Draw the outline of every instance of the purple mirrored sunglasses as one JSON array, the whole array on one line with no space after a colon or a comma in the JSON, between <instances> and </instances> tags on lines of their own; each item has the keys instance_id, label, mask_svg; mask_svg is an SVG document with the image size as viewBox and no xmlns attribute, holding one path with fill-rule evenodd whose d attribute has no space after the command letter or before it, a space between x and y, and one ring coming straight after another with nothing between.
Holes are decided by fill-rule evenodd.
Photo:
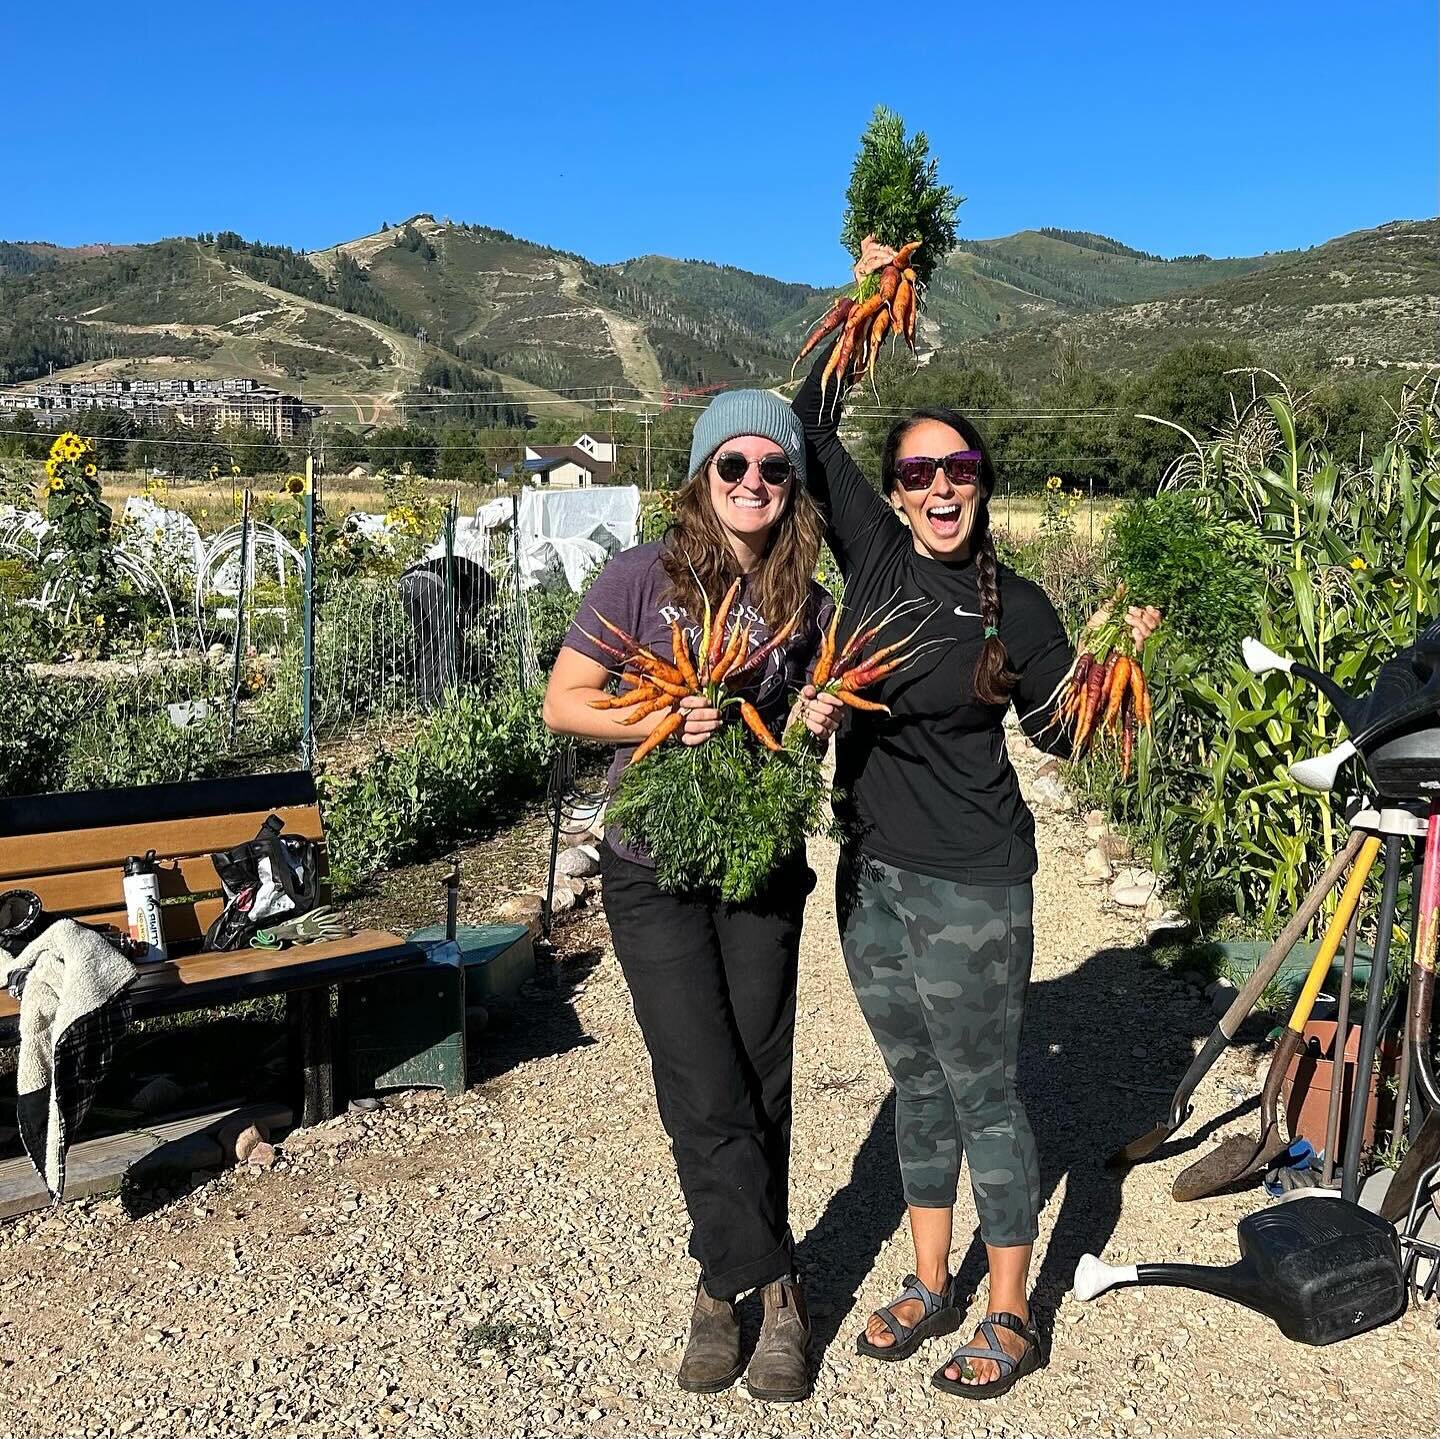
<instances>
[{"instance_id":1,"label":"purple mirrored sunglasses","mask_svg":"<svg viewBox=\"0 0 1440 1439\"><path fill-rule=\"evenodd\" d=\"M895 465L896 480L905 490L914 492L927 489L933 482L938 469L943 469L952 485L979 484L983 457L979 450L960 450L942 457L912 456L898 460Z\"/></svg>"}]
</instances>

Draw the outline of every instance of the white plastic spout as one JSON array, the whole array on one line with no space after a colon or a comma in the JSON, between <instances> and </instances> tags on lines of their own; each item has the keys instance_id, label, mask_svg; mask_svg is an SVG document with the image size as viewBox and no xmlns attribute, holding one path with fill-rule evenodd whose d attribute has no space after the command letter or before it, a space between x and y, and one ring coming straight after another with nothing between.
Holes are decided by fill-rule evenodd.
<instances>
[{"instance_id":1,"label":"white plastic spout","mask_svg":"<svg viewBox=\"0 0 1440 1439\"><path fill-rule=\"evenodd\" d=\"M1086 1252L1078 1262L1073 1283L1073 1293L1078 1300L1089 1302L1111 1287L1138 1283L1138 1266L1115 1266L1107 1264L1094 1255Z\"/></svg>"},{"instance_id":2,"label":"white plastic spout","mask_svg":"<svg viewBox=\"0 0 1440 1439\"><path fill-rule=\"evenodd\" d=\"M1246 637L1242 642L1242 653L1245 664L1256 675L1276 671L1291 673L1294 662L1291 658L1280 655L1258 640L1252 637Z\"/></svg>"},{"instance_id":3,"label":"white plastic spout","mask_svg":"<svg viewBox=\"0 0 1440 1439\"><path fill-rule=\"evenodd\" d=\"M1305 788L1317 791L1328 791L1334 786L1340 767L1357 753L1355 745L1347 740L1330 752L1294 763L1289 768L1289 774L1295 782Z\"/></svg>"}]
</instances>

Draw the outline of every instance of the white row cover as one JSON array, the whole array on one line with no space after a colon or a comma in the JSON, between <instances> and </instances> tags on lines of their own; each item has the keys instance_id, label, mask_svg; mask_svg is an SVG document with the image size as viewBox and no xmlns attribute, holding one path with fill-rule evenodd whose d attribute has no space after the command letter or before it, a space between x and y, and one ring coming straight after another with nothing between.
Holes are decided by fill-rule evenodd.
<instances>
[{"instance_id":1,"label":"white row cover","mask_svg":"<svg viewBox=\"0 0 1440 1439\"><path fill-rule=\"evenodd\" d=\"M553 492L526 488L519 497L519 563L524 588L555 588L563 584L577 594L613 554L637 543L641 494L636 486ZM512 498L499 498L480 507L473 519L462 520L456 527L455 552L488 569L493 561L491 536L497 531L511 532L517 512ZM443 539L430 548L426 558L444 557Z\"/></svg>"}]
</instances>

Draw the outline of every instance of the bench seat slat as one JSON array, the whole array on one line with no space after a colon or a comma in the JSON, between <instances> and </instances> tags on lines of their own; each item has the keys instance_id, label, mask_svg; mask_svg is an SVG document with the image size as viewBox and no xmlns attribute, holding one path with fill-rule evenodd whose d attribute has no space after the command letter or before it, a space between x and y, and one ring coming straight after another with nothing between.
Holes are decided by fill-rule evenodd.
<instances>
[{"instance_id":1,"label":"bench seat slat","mask_svg":"<svg viewBox=\"0 0 1440 1439\"><path fill-rule=\"evenodd\" d=\"M69 831L40 835L0 837L0 880L6 888L21 886L27 878L122 866L125 858L153 849L161 859L208 856L212 851L230 848L253 838L272 810L249 813ZM323 843L324 833L319 808L314 805L274 811L284 822L284 831Z\"/></svg>"},{"instance_id":2,"label":"bench seat slat","mask_svg":"<svg viewBox=\"0 0 1440 1439\"><path fill-rule=\"evenodd\" d=\"M138 966L140 973L131 991L137 1014L177 1008L201 1008L207 1003L206 990L227 991L237 986L253 988L257 993L295 987L305 982L305 970L312 969L315 983L327 983L344 977L349 967L360 973L366 966L363 962L375 956L401 964L422 961L423 950L389 931L366 930L343 938L278 951L246 950L201 953L151 966ZM18 1018L19 1003L0 989L0 1024Z\"/></svg>"}]
</instances>

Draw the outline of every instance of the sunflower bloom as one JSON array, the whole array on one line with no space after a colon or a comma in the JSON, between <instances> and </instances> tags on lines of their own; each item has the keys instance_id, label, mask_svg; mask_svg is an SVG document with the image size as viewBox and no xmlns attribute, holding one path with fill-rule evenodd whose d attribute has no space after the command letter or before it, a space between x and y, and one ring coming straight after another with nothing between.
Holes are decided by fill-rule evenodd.
<instances>
[{"instance_id":1,"label":"sunflower bloom","mask_svg":"<svg viewBox=\"0 0 1440 1439\"><path fill-rule=\"evenodd\" d=\"M96 467L93 463L88 463L84 468L84 475L88 478L94 478L97 472Z\"/></svg>"}]
</instances>

